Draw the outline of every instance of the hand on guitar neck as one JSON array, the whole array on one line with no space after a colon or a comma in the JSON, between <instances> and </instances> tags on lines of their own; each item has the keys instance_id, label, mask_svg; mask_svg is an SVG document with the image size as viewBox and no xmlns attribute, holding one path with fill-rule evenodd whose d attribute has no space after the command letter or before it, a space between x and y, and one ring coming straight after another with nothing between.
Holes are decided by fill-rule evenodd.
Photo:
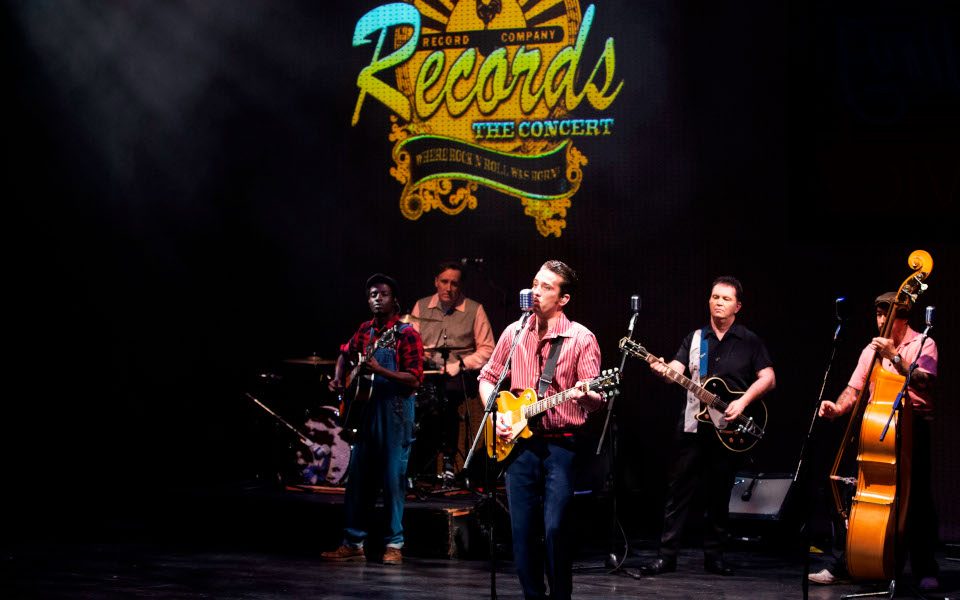
<instances>
[{"instance_id":1,"label":"hand on guitar neck","mask_svg":"<svg viewBox=\"0 0 960 600\"><path fill-rule=\"evenodd\" d=\"M564 400L577 404L578 400L591 393L599 399L599 393L590 390L591 381L578 381L573 387L563 392ZM496 429L498 437L505 440L514 438L516 434L512 422L508 413L498 412Z\"/></svg>"},{"instance_id":2,"label":"hand on guitar neck","mask_svg":"<svg viewBox=\"0 0 960 600\"><path fill-rule=\"evenodd\" d=\"M665 362L665 358L650 355L646 359L651 369L657 376L666 381L676 381L676 374L684 375L685 366L680 361L674 360L669 363ZM731 400L723 411L723 418L728 421L734 421L742 414L749 404L749 402L741 398L742 399Z\"/></svg>"},{"instance_id":3,"label":"hand on guitar neck","mask_svg":"<svg viewBox=\"0 0 960 600\"><path fill-rule=\"evenodd\" d=\"M742 452L751 449L764 434L767 417L766 407L759 398L753 403L742 398L744 391L732 390L721 378L713 376L702 382L695 382L684 375L685 366L677 360L667 363L661 358L652 355L640 344L628 338L621 338L620 348L627 353L645 361L657 375L671 382L679 384L701 401L701 411L696 416L697 420L713 423L721 443L734 452Z\"/></svg>"},{"instance_id":4,"label":"hand on guitar neck","mask_svg":"<svg viewBox=\"0 0 960 600\"><path fill-rule=\"evenodd\" d=\"M524 390L518 398L508 391L501 391L496 399L497 409L496 436L488 416L485 425L485 432L488 455L501 461L507 458L520 438L529 438L534 434L527 425L530 419L569 400L577 403L590 393L594 399L600 395L596 392L601 389L608 398L618 393L619 369L604 370L598 377L588 381L580 381L573 387L538 400L536 391L530 388ZM492 389L484 390L489 393Z\"/></svg>"},{"instance_id":5,"label":"hand on guitar neck","mask_svg":"<svg viewBox=\"0 0 960 600\"><path fill-rule=\"evenodd\" d=\"M678 361L671 361L671 363L666 363L664 358L651 356L647 360L652 371L663 380L671 380L669 376L668 369L682 374L684 369L683 365Z\"/></svg>"}]
</instances>

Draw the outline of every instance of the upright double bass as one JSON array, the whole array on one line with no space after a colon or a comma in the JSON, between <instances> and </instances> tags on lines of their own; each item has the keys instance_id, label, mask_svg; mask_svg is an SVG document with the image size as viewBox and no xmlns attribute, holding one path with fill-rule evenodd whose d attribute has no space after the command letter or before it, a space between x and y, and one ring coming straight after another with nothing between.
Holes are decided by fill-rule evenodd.
<instances>
[{"instance_id":1,"label":"upright double bass","mask_svg":"<svg viewBox=\"0 0 960 600\"><path fill-rule=\"evenodd\" d=\"M899 412L889 419L896 409L895 404L906 378L882 368L880 354L875 352L867 382L857 396L845 433L830 474L831 488L837 511L848 523L846 549L846 561L849 574L856 579L894 579L902 564L903 553L896 557L895 549L903 535L908 508L912 441L912 412L909 400L904 393ZM895 299L890 305L880 337L891 338L896 311L910 308L927 286L925 282L932 270L933 260L927 251L917 250L910 254L907 265L915 271L900 285ZM853 448L857 449L856 459L857 473L856 478L840 476L839 472L848 462ZM856 489L848 508L844 485L855 482Z\"/></svg>"}]
</instances>

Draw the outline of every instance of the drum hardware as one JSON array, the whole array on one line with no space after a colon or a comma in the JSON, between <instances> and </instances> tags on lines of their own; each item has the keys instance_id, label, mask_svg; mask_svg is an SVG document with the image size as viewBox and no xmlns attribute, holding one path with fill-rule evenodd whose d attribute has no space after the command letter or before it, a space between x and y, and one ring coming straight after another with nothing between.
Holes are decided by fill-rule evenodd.
<instances>
[{"instance_id":1,"label":"drum hardware","mask_svg":"<svg viewBox=\"0 0 960 600\"><path fill-rule=\"evenodd\" d=\"M424 351L434 351L443 353L444 352L448 353L454 351L474 350L470 347L449 346L441 344L433 345L424 346Z\"/></svg>"},{"instance_id":2,"label":"drum hardware","mask_svg":"<svg viewBox=\"0 0 960 600\"><path fill-rule=\"evenodd\" d=\"M439 319L427 318L429 317L416 316L408 313L400 316L399 321L405 324L409 324L411 321L426 322L438 322L442 321Z\"/></svg>"},{"instance_id":3,"label":"drum hardware","mask_svg":"<svg viewBox=\"0 0 960 600\"><path fill-rule=\"evenodd\" d=\"M461 390L466 389L466 372L461 361L460 373L452 375L443 369L424 369L424 380L416 394L416 438L407 479L410 484L417 483L415 492L420 499L424 499L430 495L472 490L470 473L459 465L466 453L464 446L469 434L460 435L460 428L465 427L467 432L471 431L469 403L478 401L473 394L453 391L447 388L451 382L459 382ZM441 350L458 348L439 346Z\"/></svg>"},{"instance_id":4,"label":"drum hardware","mask_svg":"<svg viewBox=\"0 0 960 600\"><path fill-rule=\"evenodd\" d=\"M315 366L328 365L336 365L336 359L325 359L316 355L312 355L304 358L292 358L283 360L284 363L293 364L299 364Z\"/></svg>"}]
</instances>

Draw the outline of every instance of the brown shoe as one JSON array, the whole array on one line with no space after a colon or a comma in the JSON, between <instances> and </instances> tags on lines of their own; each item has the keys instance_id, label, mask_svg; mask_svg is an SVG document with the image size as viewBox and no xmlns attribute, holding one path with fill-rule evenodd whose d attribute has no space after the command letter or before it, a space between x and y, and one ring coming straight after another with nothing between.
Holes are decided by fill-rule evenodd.
<instances>
[{"instance_id":1,"label":"brown shoe","mask_svg":"<svg viewBox=\"0 0 960 600\"><path fill-rule=\"evenodd\" d=\"M341 545L336 550L330 551L326 551L321 554L321 558L325 560L336 561L365 561L365 555L362 547L353 547L346 545Z\"/></svg>"},{"instance_id":2,"label":"brown shoe","mask_svg":"<svg viewBox=\"0 0 960 600\"><path fill-rule=\"evenodd\" d=\"M382 559L383 564L402 564L402 554L400 548L391 547L387 547L384 552Z\"/></svg>"}]
</instances>

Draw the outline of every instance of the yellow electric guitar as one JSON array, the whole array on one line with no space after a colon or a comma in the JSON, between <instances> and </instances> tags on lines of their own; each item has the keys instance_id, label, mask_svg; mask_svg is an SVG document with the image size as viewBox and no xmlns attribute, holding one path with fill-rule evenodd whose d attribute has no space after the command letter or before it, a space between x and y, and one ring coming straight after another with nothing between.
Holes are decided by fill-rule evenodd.
<instances>
[{"instance_id":1,"label":"yellow electric guitar","mask_svg":"<svg viewBox=\"0 0 960 600\"><path fill-rule=\"evenodd\" d=\"M497 397L497 414L505 415L505 419L511 428L511 434L508 439L497 436L489 415L486 423L485 434L488 454L491 458L495 457L498 462L506 459L519 439L532 437L532 433L528 427L528 420L564 402L574 390L580 390L586 393L593 390L601 390L608 396L618 393L619 369L604 370L601 375L591 380L538 401L536 391L529 388L524 390L518 397L507 391L500 392Z\"/></svg>"}]
</instances>

